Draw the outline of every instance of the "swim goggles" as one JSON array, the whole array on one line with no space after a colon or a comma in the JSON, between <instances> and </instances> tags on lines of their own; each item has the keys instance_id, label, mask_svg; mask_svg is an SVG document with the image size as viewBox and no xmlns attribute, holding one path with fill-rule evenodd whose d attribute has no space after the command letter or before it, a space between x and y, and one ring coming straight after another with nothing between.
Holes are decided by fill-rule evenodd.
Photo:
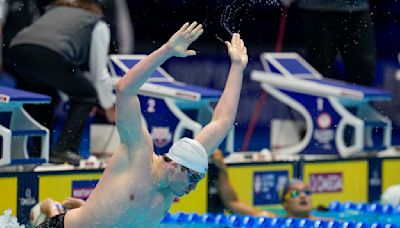
<instances>
[{"instance_id":1,"label":"swim goggles","mask_svg":"<svg viewBox=\"0 0 400 228\"><path fill-rule=\"evenodd\" d=\"M204 174L195 174L191 172L189 168L186 167L181 165L182 169L182 171L186 171L188 175L188 179L190 183L196 183L200 181L204 176Z\"/></svg>"},{"instance_id":2,"label":"swim goggles","mask_svg":"<svg viewBox=\"0 0 400 228\"><path fill-rule=\"evenodd\" d=\"M295 198L299 197L300 193L302 192L307 196L311 196L312 192L312 191L307 189L305 190L292 190L286 193L284 197L285 200L287 200L291 198Z\"/></svg>"}]
</instances>

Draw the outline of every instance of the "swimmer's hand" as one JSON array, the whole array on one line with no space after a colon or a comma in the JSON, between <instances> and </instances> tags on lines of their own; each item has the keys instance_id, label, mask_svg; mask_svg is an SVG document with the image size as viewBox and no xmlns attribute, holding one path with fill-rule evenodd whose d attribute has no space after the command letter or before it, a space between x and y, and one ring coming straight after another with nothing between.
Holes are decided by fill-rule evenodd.
<instances>
[{"instance_id":1,"label":"swimmer's hand","mask_svg":"<svg viewBox=\"0 0 400 228\"><path fill-rule=\"evenodd\" d=\"M240 34L236 33L234 33L232 37L231 42L227 41L225 41L226 46L227 44L228 52L229 54L231 59L232 65L236 65L240 67L242 71L246 66L248 62L247 49L244 44L244 41L240 38Z\"/></svg>"},{"instance_id":2,"label":"swimmer's hand","mask_svg":"<svg viewBox=\"0 0 400 228\"><path fill-rule=\"evenodd\" d=\"M273 218L278 217L275 213L262 210L258 211L257 211L254 216L261 217L271 217Z\"/></svg>"},{"instance_id":3,"label":"swimmer's hand","mask_svg":"<svg viewBox=\"0 0 400 228\"><path fill-rule=\"evenodd\" d=\"M172 52L172 55L178 57L184 57L189 56L196 55L196 52L193 50L187 50L187 49L191 43L195 41L203 32L202 25L197 23L198 22L194 22L190 24L187 22L170 38L166 45L169 47Z\"/></svg>"},{"instance_id":4,"label":"swimmer's hand","mask_svg":"<svg viewBox=\"0 0 400 228\"><path fill-rule=\"evenodd\" d=\"M40 205L40 212L44 214L49 218L60 214L63 213L65 213L65 209L62 207L60 203L54 201L54 200L50 198L47 198L41 202Z\"/></svg>"},{"instance_id":5,"label":"swimmer's hand","mask_svg":"<svg viewBox=\"0 0 400 228\"><path fill-rule=\"evenodd\" d=\"M77 198L68 197L68 198L63 201L62 204L66 209L72 209L82 207L85 202L84 200Z\"/></svg>"}]
</instances>

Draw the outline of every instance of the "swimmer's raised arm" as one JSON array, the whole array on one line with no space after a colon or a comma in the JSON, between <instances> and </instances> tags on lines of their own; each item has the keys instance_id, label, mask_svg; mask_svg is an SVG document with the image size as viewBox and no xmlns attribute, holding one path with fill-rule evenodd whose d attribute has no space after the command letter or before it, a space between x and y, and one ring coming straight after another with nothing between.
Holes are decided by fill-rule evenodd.
<instances>
[{"instance_id":1,"label":"swimmer's raised arm","mask_svg":"<svg viewBox=\"0 0 400 228\"><path fill-rule=\"evenodd\" d=\"M168 59L172 57L184 57L197 54L194 50L188 50L189 45L199 37L203 32L202 25L195 22L191 23L185 23L166 43L142 60L129 70L117 84L117 115L116 120L122 143L133 145L137 145L143 138L143 134L146 135L147 130L144 129L141 122L141 114L139 101L136 96L140 88L157 68Z\"/></svg>"},{"instance_id":2,"label":"swimmer's raised arm","mask_svg":"<svg viewBox=\"0 0 400 228\"><path fill-rule=\"evenodd\" d=\"M184 57L194 55L197 53L193 50L187 50L188 46L194 41L202 34L203 30L201 24L197 24L197 21L190 24L186 23L163 45L158 49L142 60L128 71L124 76L118 83L117 88L120 93L126 93L132 95L136 95L139 89L156 69L158 67L166 60L171 57Z\"/></svg>"},{"instance_id":3,"label":"swimmer's raised arm","mask_svg":"<svg viewBox=\"0 0 400 228\"><path fill-rule=\"evenodd\" d=\"M216 107L211 120L210 123L205 126L196 137L196 140L202 144L210 157L214 151L225 137L235 121L238 104L239 102L243 76L243 71L246 66L248 61L247 50L242 39L241 39L239 34L234 33L230 42L226 41L226 43L231 60L231 65L226 84L222 95Z\"/></svg>"}]
</instances>

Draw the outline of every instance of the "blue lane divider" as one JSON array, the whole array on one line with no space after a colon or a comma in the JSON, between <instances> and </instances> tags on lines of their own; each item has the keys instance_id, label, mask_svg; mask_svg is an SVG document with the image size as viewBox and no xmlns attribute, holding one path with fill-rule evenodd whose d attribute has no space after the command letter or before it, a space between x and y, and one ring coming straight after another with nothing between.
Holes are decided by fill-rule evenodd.
<instances>
[{"instance_id":1,"label":"blue lane divider","mask_svg":"<svg viewBox=\"0 0 400 228\"><path fill-rule=\"evenodd\" d=\"M235 214L228 216L224 214L218 214L206 213L202 215L194 213L186 214L188 213L178 212L180 213L173 214L167 213L161 223L168 224L198 224L203 225L206 227L210 225L216 225L220 227L225 227L256 228L262 228L266 227L273 228L400 228L394 224L389 223L385 224L375 222L371 224L366 222L338 221L334 220L330 221L292 218L275 218L259 217L235 215ZM382 213L385 211L389 211L385 205L373 204L365 206L360 204L348 203L342 204L338 202L333 202L329 207L330 209L335 211L349 209L357 210L359 209L368 212L374 211L378 213ZM393 206L391 210L394 210Z\"/></svg>"},{"instance_id":2,"label":"blue lane divider","mask_svg":"<svg viewBox=\"0 0 400 228\"><path fill-rule=\"evenodd\" d=\"M201 223L208 224L214 224L215 222L215 216L211 213L207 213L203 215L201 221L203 222Z\"/></svg>"},{"instance_id":3,"label":"blue lane divider","mask_svg":"<svg viewBox=\"0 0 400 228\"><path fill-rule=\"evenodd\" d=\"M338 212L346 210L356 210L362 212L366 212L378 214L391 215L400 215L400 205L396 206L398 207L393 207L393 206L389 204L371 203L373 204L360 203L348 202L342 203L337 201L333 201L328 207L330 211Z\"/></svg>"},{"instance_id":4,"label":"blue lane divider","mask_svg":"<svg viewBox=\"0 0 400 228\"><path fill-rule=\"evenodd\" d=\"M220 213L216 215L215 219L215 223L217 224L224 225L228 225L229 223L229 222L226 215L222 213Z\"/></svg>"}]
</instances>

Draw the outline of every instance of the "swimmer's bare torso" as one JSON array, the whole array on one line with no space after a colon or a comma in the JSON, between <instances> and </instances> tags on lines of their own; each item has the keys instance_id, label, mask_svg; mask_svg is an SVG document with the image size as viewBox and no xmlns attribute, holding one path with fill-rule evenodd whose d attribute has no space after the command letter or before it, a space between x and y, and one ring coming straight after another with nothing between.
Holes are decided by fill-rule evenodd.
<instances>
[{"instance_id":1,"label":"swimmer's bare torso","mask_svg":"<svg viewBox=\"0 0 400 228\"><path fill-rule=\"evenodd\" d=\"M78 209L69 211L65 217L65 227L154 227L158 225L169 208L172 203L175 196L169 189L160 189L157 181L153 175L152 168L152 156L158 157L152 154L148 151L150 143L142 147L144 151L135 151L138 153L129 154L126 146L122 144L110 160L104 173L97 186L84 206Z\"/></svg>"}]
</instances>

